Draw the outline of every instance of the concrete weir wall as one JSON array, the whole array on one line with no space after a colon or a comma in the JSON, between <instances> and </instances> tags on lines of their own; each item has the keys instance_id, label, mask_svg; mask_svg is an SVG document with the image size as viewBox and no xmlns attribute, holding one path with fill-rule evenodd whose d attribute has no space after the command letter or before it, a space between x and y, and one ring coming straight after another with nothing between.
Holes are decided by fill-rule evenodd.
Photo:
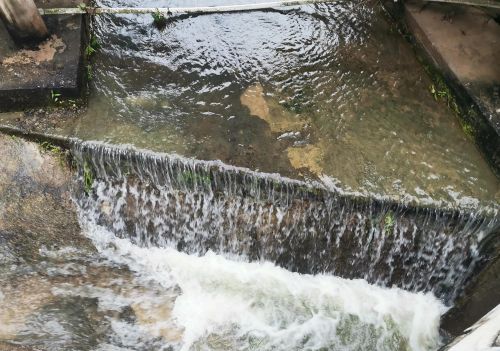
<instances>
[{"instance_id":1,"label":"concrete weir wall","mask_svg":"<svg viewBox=\"0 0 500 351\"><path fill-rule=\"evenodd\" d=\"M27 142L21 138L0 134L0 264L14 263L20 261L30 261L36 259L43 247L49 248L69 246L91 248L89 241L82 235L77 217L76 209L71 199L71 183L73 178L69 169L65 164L63 150L52 147L49 149L32 142Z\"/></svg>"}]
</instances>

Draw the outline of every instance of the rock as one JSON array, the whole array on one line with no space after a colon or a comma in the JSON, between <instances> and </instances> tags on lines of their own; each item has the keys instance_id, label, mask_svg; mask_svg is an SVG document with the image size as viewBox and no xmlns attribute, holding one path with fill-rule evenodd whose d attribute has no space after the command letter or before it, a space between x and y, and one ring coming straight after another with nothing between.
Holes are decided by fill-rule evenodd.
<instances>
[{"instance_id":1,"label":"rock","mask_svg":"<svg viewBox=\"0 0 500 351\"><path fill-rule=\"evenodd\" d=\"M37 144L25 141L21 139L0 134L0 242L4 244L0 253L0 261L5 260L22 259L30 261L38 257L41 247L54 248L68 246L82 247L92 249L92 244L83 236L78 222L76 210L71 198L70 191L72 178L69 168L65 163L64 156L60 149L55 148L51 151L44 151Z\"/></svg>"}]
</instances>

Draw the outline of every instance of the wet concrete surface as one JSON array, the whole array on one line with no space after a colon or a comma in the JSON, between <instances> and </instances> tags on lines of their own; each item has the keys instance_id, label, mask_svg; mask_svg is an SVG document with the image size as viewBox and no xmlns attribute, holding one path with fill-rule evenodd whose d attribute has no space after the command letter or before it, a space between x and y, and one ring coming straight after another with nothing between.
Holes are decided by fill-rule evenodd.
<instances>
[{"instance_id":1,"label":"wet concrete surface","mask_svg":"<svg viewBox=\"0 0 500 351\"><path fill-rule=\"evenodd\" d=\"M0 264L21 259L30 261L37 257L41 248L56 248L60 246L74 245L91 249L90 245L81 233L75 208L70 196L71 184L71 174L66 162L64 152L52 145L45 145L45 149L36 143L27 142L19 138L0 134L0 241L1 245L0 254Z\"/></svg>"},{"instance_id":2,"label":"wet concrete surface","mask_svg":"<svg viewBox=\"0 0 500 351\"><path fill-rule=\"evenodd\" d=\"M0 26L0 84L0 111L42 105L50 101L52 91L62 93L66 96L78 96L80 92L82 76L82 63L84 23L83 16L79 15L44 16L44 20L48 28L50 36L44 41L40 43L21 46L13 43L7 31L3 25ZM36 4L40 7L67 6L73 6L75 1L61 1L53 5L46 0Z\"/></svg>"},{"instance_id":3,"label":"wet concrete surface","mask_svg":"<svg viewBox=\"0 0 500 351\"><path fill-rule=\"evenodd\" d=\"M454 307L443 316L442 321L442 329L452 335L459 335L467 328L477 321L500 303L500 253L495 258L491 259L490 264L476 276L474 283L470 285L463 297L458 301Z\"/></svg>"},{"instance_id":4,"label":"wet concrete surface","mask_svg":"<svg viewBox=\"0 0 500 351\"><path fill-rule=\"evenodd\" d=\"M468 113L464 116L475 130L475 139L479 146L498 174L500 169L500 25L487 13L477 8L447 4L427 4L417 1L405 2L406 21L412 33L431 59L442 72L457 93L471 109L477 108L479 113Z\"/></svg>"}]
</instances>

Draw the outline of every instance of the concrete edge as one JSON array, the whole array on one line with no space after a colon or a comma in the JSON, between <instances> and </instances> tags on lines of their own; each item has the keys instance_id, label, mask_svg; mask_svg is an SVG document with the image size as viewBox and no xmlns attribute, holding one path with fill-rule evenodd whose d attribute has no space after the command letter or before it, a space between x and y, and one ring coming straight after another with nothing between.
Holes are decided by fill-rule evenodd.
<instances>
[{"instance_id":1,"label":"concrete edge","mask_svg":"<svg viewBox=\"0 0 500 351\"><path fill-rule=\"evenodd\" d=\"M401 2L395 2L387 0L381 3L385 11L398 28L402 34L413 47L417 57L427 72L432 81L436 84L443 82L449 87L458 106L459 111L454 111L464 129L471 127L472 135L470 135L495 174L500 179L500 136L488 118L488 114L474 96L470 94L466 86L464 86L450 69L441 55L439 54L430 41L408 14L407 10Z\"/></svg>"}]
</instances>

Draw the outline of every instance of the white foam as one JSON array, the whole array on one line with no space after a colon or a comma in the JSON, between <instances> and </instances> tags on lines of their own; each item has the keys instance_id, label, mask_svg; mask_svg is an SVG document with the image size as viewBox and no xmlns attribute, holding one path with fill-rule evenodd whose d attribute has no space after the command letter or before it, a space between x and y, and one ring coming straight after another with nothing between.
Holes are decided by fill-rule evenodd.
<instances>
[{"instance_id":1,"label":"white foam","mask_svg":"<svg viewBox=\"0 0 500 351\"><path fill-rule=\"evenodd\" d=\"M408 348L414 351L437 349L439 342L438 330L440 316L446 309L432 294L411 293L397 288L388 289L371 285L362 280L348 280L326 275L304 275L293 273L267 262L250 263L228 259L210 252L201 257L184 254L170 248L142 248L132 244L129 240L116 238L113 234L94 224L86 223L88 234L102 254L114 262L126 264L142 278L148 280L153 279L168 288L178 286L182 291L175 301L172 316L177 326L184 331L181 350L198 349L216 349L212 344L225 345L230 349L277 350L316 350L320 348L334 349L399 350Z\"/></svg>"}]
</instances>

